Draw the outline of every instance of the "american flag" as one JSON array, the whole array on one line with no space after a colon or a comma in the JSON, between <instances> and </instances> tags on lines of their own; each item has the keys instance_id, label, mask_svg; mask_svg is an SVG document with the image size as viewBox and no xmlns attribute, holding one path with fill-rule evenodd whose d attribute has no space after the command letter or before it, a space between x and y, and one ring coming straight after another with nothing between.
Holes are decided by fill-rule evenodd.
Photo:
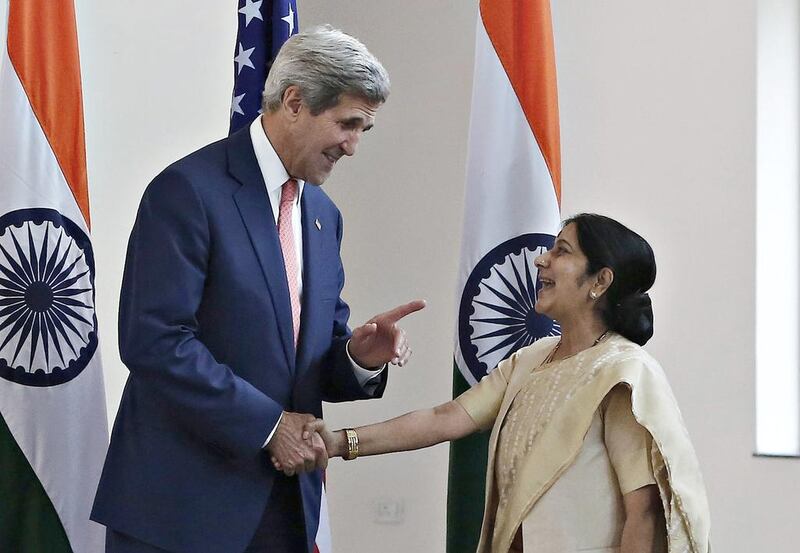
<instances>
[{"instance_id":1,"label":"american flag","mask_svg":"<svg viewBox=\"0 0 800 553\"><path fill-rule=\"evenodd\" d=\"M298 21L296 0L239 0L238 5L239 22L234 54L234 84L230 114L230 134L250 124L261 113L261 99L264 85L269 68L280 48L287 39L298 31Z\"/></svg>"}]
</instances>

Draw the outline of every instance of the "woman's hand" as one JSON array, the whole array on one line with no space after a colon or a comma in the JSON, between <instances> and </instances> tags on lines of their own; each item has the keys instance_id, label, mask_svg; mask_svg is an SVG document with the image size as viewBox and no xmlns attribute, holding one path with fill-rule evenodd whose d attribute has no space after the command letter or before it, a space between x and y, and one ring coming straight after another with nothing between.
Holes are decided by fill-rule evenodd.
<instances>
[{"instance_id":1,"label":"woman's hand","mask_svg":"<svg viewBox=\"0 0 800 553\"><path fill-rule=\"evenodd\" d=\"M323 419L317 419L307 423L303 427L302 439L309 439L315 434L321 437L325 445L329 457L344 456L344 446L346 438L344 431L339 431L335 432L328 429Z\"/></svg>"},{"instance_id":2,"label":"woman's hand","mask_svg":"<svg viewBox=\"0 0 800 553\"><path fill-rule=\"evenodd\" d=\"M288 412L284 412L266 448L271 455L272 463L288 476L293 476L298 473L327 468L328 457L325 445L320 436L316 434L306 437L304 430L305 425L316 420L313 415Z\"/></svg>"},{"instance_id":3,"label":"woman's hand","mask_svg":"<svg viewBox=\"0 0 800 553\"><path fill-rule=\"evenodd\" d=\"M333 432L328 429L323 419L316 419L305 424L302 429L302 440L308 442L314 446L318 446L320 441L323 442L328 458L344 455L345 441L346 440L344 431ZM271 456L271 461L276 470L281 471L291 476L289 468L282 465L275 456Z\"/></svg>"}]
</instances>

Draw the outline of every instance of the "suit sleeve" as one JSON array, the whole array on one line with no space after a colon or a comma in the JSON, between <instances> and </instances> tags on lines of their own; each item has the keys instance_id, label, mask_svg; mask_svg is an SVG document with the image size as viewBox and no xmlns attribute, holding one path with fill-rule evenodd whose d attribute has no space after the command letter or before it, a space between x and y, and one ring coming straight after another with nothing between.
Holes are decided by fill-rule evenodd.
<instances>
[{"instance_id":1,"label":"suit sleeve","mask_svg":"<svg viewBox=\"0 0 800 553\"><path fill-rule=\"evenodd\" d=\"M338 264L337 273L338 291L332 327L332 346L328 356L327 365L327 370L323 370L323 375L321 383L323 400L329 402L338 402L382 397L388 378L388 367L383 370L380 375L375 378L375 385L371 385L368 390L360 384L355 374L351 360L346 349L346 345L352 334L348 324L350 312L349 307L340 296L345 282L345 275L339 251L336 256ZM343 223L341 214L337 212L337 246L340 250L343 234Z\"/></svg>"},{"instance_id":2,"label":"suit sleeve","mask_svg":"<svg viewBox=\"0 0 800 553\"><path fill-rule=\"evenodd\" d=\"M276 424L282 411L281 406L238 376L227 366L217 362L198 337L197 311L203 295L211 238L203 204L188 179L176 169L168 169L151 183L144 195L129 242L120 300L119 325L120 354L137 385L169 413L171 421L233 457L251 457L258 454L270 429Z\"/></svg>"}]
</instances>

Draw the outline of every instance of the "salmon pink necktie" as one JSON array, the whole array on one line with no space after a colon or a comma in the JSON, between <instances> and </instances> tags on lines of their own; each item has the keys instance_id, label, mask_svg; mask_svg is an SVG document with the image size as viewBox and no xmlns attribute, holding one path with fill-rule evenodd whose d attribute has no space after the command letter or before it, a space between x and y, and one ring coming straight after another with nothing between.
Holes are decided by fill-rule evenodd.
<instances>
[{"instance_id":1,"label":"salmon pink necktie","mask_svg":"<svg viewBox=\"0 0 800 553\"><path fill-rule=\"evenodd\" d=\"M296 180L290 179L282 186L277 227L285 266L291 305L295 348L297 345L299 334L301 306L300 302L298 281L299 269L295 244L292 220L292 211L297 197L298 187Z\"/></svg>"}]
</instances>

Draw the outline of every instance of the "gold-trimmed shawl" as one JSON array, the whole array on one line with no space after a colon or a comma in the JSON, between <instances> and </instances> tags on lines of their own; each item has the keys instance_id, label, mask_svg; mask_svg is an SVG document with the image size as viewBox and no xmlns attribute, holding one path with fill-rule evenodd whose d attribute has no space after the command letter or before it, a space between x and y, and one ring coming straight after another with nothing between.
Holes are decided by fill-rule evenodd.
<instances>
[{"instance_id":1,"label":"gold-trimmed shawl","mask_svg":"<svg viewBox=\"0 0 800 553\"><path fill-rule=\"evenodd\" d=\"M510 500L499 505L494 471L499 432L512 402L527 381L532 370L539 367L559 338L547 338L520 350L501 364L478 386L456 398L481 428L493 427L490 439L484 519L477 553L507 553L518 529L534 504L572 463L579 452L593 416L604 398L616 386L622 384L630 387L633 415L653 436L652 463L663 503L667 528L669 553L710 553L709 526L709 509L698 461L676 402L663 370L657 362L639 346L617 334L612 334L605 341L576 355L555 363L566 364L576 378L564 396L563 403L541 429L535 446L519 467L514 489L507 491Z\"/></svg>"}]
</instances>

